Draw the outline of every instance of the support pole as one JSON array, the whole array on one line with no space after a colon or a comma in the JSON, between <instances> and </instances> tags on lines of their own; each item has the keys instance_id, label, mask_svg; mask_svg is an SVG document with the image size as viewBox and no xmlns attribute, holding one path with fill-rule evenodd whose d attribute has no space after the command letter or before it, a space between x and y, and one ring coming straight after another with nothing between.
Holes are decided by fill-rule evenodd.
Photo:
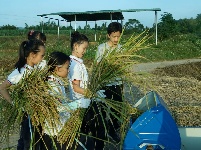
<instances>
[{"instance_id":1,"label":"support pole","mask_svg":"<svg viewBox=\"0 0 201 150\"><path fill-rule=\"evenodd\" d=\"M58 29L58 40L59 38L59 19L54 19L58 21L57 27L58 25L57 29L58 27L57 31Z\"/></svg>"},{"instance_id":2,"label":"support pole","mask_svg":"<svg viewBox=\"0 0 201 150\"><path fill-rule=\"evenodd\" d=\"M85 28L87 34L87 19L86 21L86 26L85 24L86 28L86 30Z\"/></svg>"},{"instance_id":3,"label":"support pole","mask_svg":"<svg viewBox=\"0 0 201 150\"><path fill-rule=\"evenodd\" d=\"M96 20L95 22L95 43L96 41Z\"/></svg>"},{"instance_id":4,"label":"support pole","mask_svg":"<svg viewBox=\"0 0 201 150\"><path fill-rule=\"evenodd\" d=\"M43 16L41 16L41 24L42 28L41 31L43 34Z\"/></svg>"},{"instance_id":5,"label":"support pole","mask_svg":"<svg viewBox=\"0 0 201 150\"><path fill-rule=\"evenodd\" d=\"M76 30L76 14L75 16L75 32Z\"/></svg>"},{"instance_id":6,"label":"support pole","mask_svg":"<svg viewBox=\"0 0 201 150\"><path fill-rule=\"evenodd\" d=\"M71 20L70 23L70 40L71 38L71 30L72 26L71 25Z\"/></svg>"},{"instance_id":7,"label":"support pole","mask_svg":"<svg viewBox=\"0 0 201 150\"><path fill-rule=\"evenodd\" d=\"M158 35L157 30L157 11L155 11L155 43L157 46L157 33Z\"/></svg>"},{"instance_id":8,"label":"support pole","mask_svg":"<svg viewBox=\"0 0 201 150\"><path fill-rule=\"evenodd\" d=\"M112 13L110 13L110 18L112 23Z\"/></svg>"}]
</instances>

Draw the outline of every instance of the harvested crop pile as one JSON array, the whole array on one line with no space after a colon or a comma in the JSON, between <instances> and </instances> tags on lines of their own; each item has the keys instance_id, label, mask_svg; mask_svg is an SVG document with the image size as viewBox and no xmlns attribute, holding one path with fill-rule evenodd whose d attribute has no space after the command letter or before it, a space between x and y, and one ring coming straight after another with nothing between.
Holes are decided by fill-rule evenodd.
<instances>
[{"instance_id":1,"label":"harvested crop pile","mask_svg":"<svg viewBox=\"0 0 201 150\"><path fill-rule=\"evenodd\" d=\"M180 65L176 65L162 68L159 68L154 71L153 71L151 76L149 75L143 78L141 74L136 77L136 82L135 84L139 85L140 89L144 91L143 93L147 92L148 91L153 90L157 91L162 98L166 103L170 111L178 126L182 126L184 127L189 126L193 126L200 127L201 125L201 114L200 116L201 108L201 75L200 77L201 69L201 62L195 62L197 63L192 63ZM143 81L146 85L141 86Z\"/></svg>"}]
</instances>

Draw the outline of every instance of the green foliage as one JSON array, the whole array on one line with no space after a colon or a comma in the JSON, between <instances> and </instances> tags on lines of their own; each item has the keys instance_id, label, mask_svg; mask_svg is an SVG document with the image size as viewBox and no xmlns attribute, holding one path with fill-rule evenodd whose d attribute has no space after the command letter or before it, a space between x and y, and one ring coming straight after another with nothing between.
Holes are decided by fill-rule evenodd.
<instances>
[{"instance_id":1,"label":"green foliage","mask_svg":"<svg viewBox=\"0 0 201 150\"><path fill-rule=\"evenodd\" d=\"M139 55L146 57L148 62L153 61L157 61L174 60L185 59L196 58L200 57L201 53L201 41L198 36L197 36L193 34L188 34L190 35L178 35L174 36L167 40L165 40L159 43L158 44L157 46L153 46L152 48L144 50L138 52Z\"/></svg>"},{"instance_id":2,"label":"green foliage","mask_svg":"<svg viewBox=\"0 0 201 150\"><path fill-rule=\"evenodd\" d=\"M158 24L158 35L159 39L162 39L160 40L170 38L172 36L176 35L178 33L177 26L176 22L172 15L172 14L165 12L165 13L160 16L162 16L160 20L162 21Z\"/></svg>"},{"instance_id":3,"label":"green foliage","mask_svg":"<svg viewBox=\"0 0 201 150\"><path fill-rule=\"evenodd\" d=\"M11 25L7 24L9 25L4 25L0 28L3 30L16 30L18 28L13 25Z\"/></svg>"}]
</instances>

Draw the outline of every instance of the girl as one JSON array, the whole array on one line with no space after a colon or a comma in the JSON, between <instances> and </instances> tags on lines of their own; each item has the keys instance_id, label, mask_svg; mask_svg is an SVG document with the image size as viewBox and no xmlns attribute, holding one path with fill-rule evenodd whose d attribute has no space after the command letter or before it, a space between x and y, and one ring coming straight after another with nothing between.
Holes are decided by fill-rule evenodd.
<instances>
[{"instance_id":1,"label":"girl","mask_svg":"<svg viewBox=\"0 0 201 150\"><path fill-rule=\"evenodd\" d=\"M67 120L70 116L68 112L65 111L65 107L67 103L67 101L65 101L66 97L66 94L64 84L61 79L62 78L66 78L66 77L68 74L69 65L70 61L70 57L65 54L61 52L53 52L50 54L50 58L47 65L48 65L49 69L48 71L50 75L49 75L47 79L53 90L54 91L50 91L50 94L55 95L55 94L60 96L58 97L62 97L58 100L62 103L61 104L58 109L60 116L60 120L62 125L64 125ZM44 141L44 144L42 144L42 149L46 149L50 150L54 148L53 146L53 144L54 146L53 141L57 146L57 150L64 149L65 149L65 145L61 145L57 142L56 137L54 137L54 141L52 140L51 136L55 136L57 135L57 131L58 133L62 128L63 127L58 125L58 127L55 131L55 129L51 129L47 124L44 132L45 133L43 137ZM64 107L64 109L60 109L63 107Z\"/></svg>"},{"instance_id":2,"label":"girl","mask_svg":"<svg viewBox=\"0 0 201 150\"><path fill-rule=\"evenodd\" d=\"M45 45L46 41L46 35L43 33L39 31L36 31L33 30L29 31L27 36L28 38L28 40L32 40L36 39L41 40Z\"/></svg>"},{"instance_id":3,"label":"girl","mask_svg":"<svg viewBox=\"0 0 201 150\"><path fill-rule=\"evenodd\" d=\"M71 36L71 46L72 54L70 55L71 61L68 78L69 80L70 98L73 100L80 100L81 105L86 108L90 105L90 100L85 98L86 97L84 96L91 92L87 91L88 74L86 68L83 62L82 58L85 53L88 46L89 42L88 38L84 35L79 33L80 32L73 32ZM83 133L87 135L91 132L93 137L97 137L96 138L84 137L84 135L80 135L79 141L89 150L96 149L96 150L101 149L103 149L104 145L104 141L103 143L102 140L95 140L98 139L105 139L102 130L104 130L104 126L100 124L102 124L102 120L100 115L96 115L99 113L97 112L93 112L98 110L96 103L97 102L93 102L88 110L86 111L84 119L82 123L81 129L81 133ZM78 145L77 150L83 150L82 146ZM93 147L96 143L97 147Z\"/></svg>"},{"instance_id":4,"label":"girl","mask_svg":"<svg viewBox=\"0 0 201 150\"><path fill-rule=\"evenodd\" d=\"M89 43L88 39L85 35L81 34L78 33L80 32L73 32L71 36L71 47L72 53L70 56L71 62L69 74L68 79L69 79L70 89L70 99L75 100L81 99L83 98L84 100L84 96L86 93L87 84L88 78L88 74L85 65L83 64L83 60L81 59L85 53Z\"/></svg>"},{"instance_id":5,"label":"girl","mask_svg":"<svg viewBox=\"0 0 201 150\"><path fill-rule=\"evenodd\" d=\"M29 31L27 36L28 40L32 40L36 39L41 40L44 44L45 46L46 40L46 35L43 33L39 31L36 31L33 30ZM38 65L38 68L43 69L46 65L46 60L42 60Z\"/></svg>"},{"instance_id":6,"label":"girl","mask_svg":"<svg viewBox=\"0 0 201 150\"><path fill-rule=\"evenodd\" d=\"M50 95L51 94L56 96L57 95L60 97L59 102L62 104L57 108L60 116L61 125L58 125L56 130L48 126L48 124L46 124L46 126L44 130L44 134L45 133L43 137L44 143L42 147L42 149L47 149L49 150L54 149L54 143L56 144L57 150L66 150L66 143L62 145L61 144L57 142L57 137L56 137L58 133L63 127L66 122L70 116L70 113L65 110L69 109L74 110L78 108L79 107L83 107L85 108L86 106L82 104L79 100L75 100L72 102L68 102L67 99L68 99L66 94L64 84L61 79L62 78L66 78L68 74L69 65L70 61L70 57L65 54L61 52L53 52L50 54L50 58L47 65L48 65L49 70L48 71L50 75L49 75L47 79L53 90L54 91L50 91ZM52 141L52 137L54 137L53 139Z\"/></svg>"},{"instance_id":7,"label":"girl","mask_svg":"<svg viewBox=\"0 0 201 150\"><path fill-rule=\"evenodd\" d=\"M19 58L16 64L15 65L15 69L0 86L0 93L5 99L5 100L11 104L13 103L13 102L9 94L8 89L11 85L17 84L23 77L23 75L32 71L36 65L40 63L42 61L45 54L45 47L43 42L39 40L31 40L29 41L25 41L21 43L19 51ZM18 145L18 149L29 150L30 144L30 138L31 138L29 134L26 134L30 132L26 127L29 126L30 121L26 118L29 116L25 115L23 118L23 120L28 120L26 121L22 121L21 134L23 138L23 140L24 145L20 148Z\"/></svg>"}]
</instances>

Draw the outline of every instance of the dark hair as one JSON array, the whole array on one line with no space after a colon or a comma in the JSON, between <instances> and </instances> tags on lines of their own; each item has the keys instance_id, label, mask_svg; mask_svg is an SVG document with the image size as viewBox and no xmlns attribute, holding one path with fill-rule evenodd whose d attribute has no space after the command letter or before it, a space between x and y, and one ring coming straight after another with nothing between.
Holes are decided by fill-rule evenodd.
<instances>
[{"instance_id":1,"label":"dark hair","mask_svg":"<svg viewBox=\"0 0 201 150\"><path fill-rule=\"evenodd\" d=\"M16 64L15 63L15 68L17 68L20 73L20 69L27 63L27 58L32 51L35 54L40 51L39 48L39 46L44 46L44 43L40 40L34 39L36 40L33 40L23 41L20 46L19 51L19 58Z\"/></svg>"},{"instance_id":2,"label":"dark hair","mask_svg":"<svg viewBox=\"0 0 201 150\"><path fill-rule=\"evenodd\" d=\"M83 34L81 34L77 31L76 31L72 33L71 36L71 48L73 51L73 46L75 43L80 44L82 44L84 42L89 42L88 38Z\"/></svg>"},{"instance_id":3,"label":"dark hair","mask_svg":"<svg viewBox=\"0 0 201 150\"><path fill-rule=\"evenodd\" d=\"M54 72L54 71L56 67L57 66L62 65L66 63L68 60L70 63L70 57L64 53L62 52L54 51L56 52L52 52L50 55L50 56L47 66L48 64L49 69L48 72Z\"/></svg>"},{"instance_id":4,"label":"dark hair","mask_svg":"<svg viewBox=\"0 0 201 150\"><path fill-rule=\"evenodd\" d=\"M28 35L28 40L32 40L37 39L43 41L45 44L46 40L46 35L43 33L39 31L37 31L31 30L30 32L29 30L27 37Z\"/></svg>"},{"instance_id":5,"label":"dark hair","mask_svg":"<svg viewBox=\"0 0 201 150\"><path fill-rule=\"evenodd\" d=\"M121 34L122 32L122 25L118 22L112 22L108 25L107 32L109 35L113 32L118 32L118 30Z\"/></svg>"}]
</instances>

